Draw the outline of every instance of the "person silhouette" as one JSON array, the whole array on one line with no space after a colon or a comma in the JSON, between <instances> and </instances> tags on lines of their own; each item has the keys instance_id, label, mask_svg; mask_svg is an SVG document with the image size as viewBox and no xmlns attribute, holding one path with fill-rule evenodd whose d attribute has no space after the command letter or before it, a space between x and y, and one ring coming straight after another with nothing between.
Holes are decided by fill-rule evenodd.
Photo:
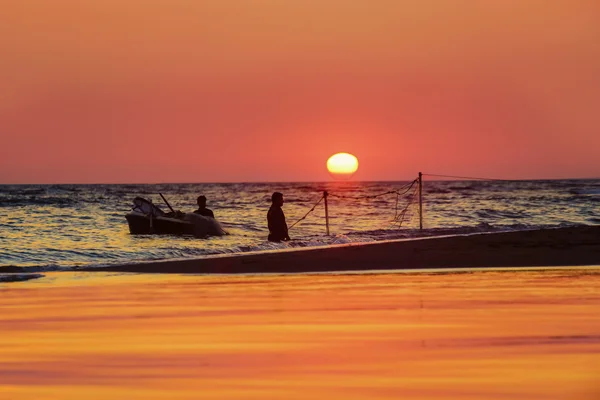
<instances>
[{"instance_id":1,"label":"person silhouette","mask_svg":"<svg viewBox=\"0 0 600 400\"><path fill-rule=\"evenodd\" d=\"M213 211L207 208L206 209L206 204L207 198L203 195L202 195L197 198L198 209L193 212L197 214L207 217L215 218L214 215Z\"/></svg>"},{"instance_id":2,"label":"person silhouette","mask_svg":"<svg viewBox=\"0 0 600 400\"><path fill-rule=\"evenodd\" d=\"M279 192L274 192L271 197L272 204L267 214L267 218L269 233L268 240L274 242L286 241L290 240L288 229L282 207L284 203L283 194Z\"/></svg>"}]
</instances>

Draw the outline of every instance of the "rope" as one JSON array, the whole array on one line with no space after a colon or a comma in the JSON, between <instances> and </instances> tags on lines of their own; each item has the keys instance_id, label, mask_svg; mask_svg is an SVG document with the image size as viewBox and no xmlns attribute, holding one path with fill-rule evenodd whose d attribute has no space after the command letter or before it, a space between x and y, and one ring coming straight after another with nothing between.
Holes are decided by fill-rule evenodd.
<instances>
[{"instance_id":1,"label":"rope","mask_svg":"<svg viewBox=\"0 0 600 400\"><path fill-rule=\"evenodd\" d=\"M397 223L399 218L400 218L399 227L401 227L404 221L404 219L408 210L411 205L415 204L414 197L415 199L418 189L418 187L416 187L411 195L409 200L407 204L403 210L398 214L397 213L392 223L393 224Z\"/></svg>"},{"instance_id":2,"label":"rope","mask_svg":"<svg viewBox=\"0 0 600 400\"><path fill-rule=\"evenodd\" d=\"M329 196L341 199L358 200L375 198L386 195L396 193L396 191L387 191L389 192L380 193L375 195L365 196L347 196L330 193Z\"/></svg>"},{"instance_id":3,"label":"rope","mask_svg":"<svg viewBox=\"0 0 600 400\"><path fill-rule=\"evenodd\" d=\"M408 199L408 202L404 208L399 213L397 208L393 218L390 222L390 225L393 225L399 222L401 223L397 226L402 228L402 224L403 224L409 209L411 205L415 204L415 198L417 194L418 190L418 186L417 186L410 195Z\"/></svg>"},{"instance_id":4,"label":"rope","mask_svg":"<svg viewBox=\"0 0 600 400\"><path fill-rule=\"evenodd\" d=\"M396 196L395 206L395 210L394 221L397 217L398 213L398 209L399 197L400 197L398 193Z\"/></svg>"},{"instance_id":5,"label":"rope","mask_svg":"<svg viewBox=\"0 0 600 400\"><path fill-rule=\"evenodd\" d=\"M452 178L470 180L474 180L495 181L499 181L512 182L512 180L501 179L491 178L471 177L458 176L446 175L434 174L430 174L422 173L423 176L441 177L446 178Z\"/></svg>"},{"instance_id":6,"label":"rope","mask_svg":"<svg viewBox=\"0 0 600 400\"><path fill-rule=\"evenodd\" d=\"M391 194L402 195L406 194L415 183L419 181L416 179L404 185L398 189L377 194L373 195L361 196L348 196L340 195L329 193L329 196L342 199L350 199L354 200L369 199L377 198L383 196ZM404 189L407 189L402 193L399 192Z\"/></svg>"},{"instance_id":7,"label":"rope","mask_svg":"<svg viewBox=\"0 0 600 400\"><path fill-rule=\"evenodd\" d=\"M406 185L400 189L398 190L400 190L408 186L408 187L403 193L399 193L399 195L403 195L405 194L418 182L418 178L408 185Z\"/></svg>"},{"instance_id":8,"label":"rope","mask_svg":"<svg viewBox=\"0 0 600 400\"><path fill-rule=\"evenodd\" d=\"M376 194L375 195L361 196L346 196L329 193L328 196L330 196L342 199L351 199L355 200L366 199L372 199L391 194L396 194L395 214L391 224L397 223L399 218L401 218L400 225L401 226L410 205L414 203L414 199L418 187L416 187L411 194L408 203L400 213L398 213L399 199L410 191L413 187L418 182L418 178L400 187L399 189ZM321 196L321 197L306 214L289 226L288 230L292 229L296 225L308 217L307 216L313 212L320 203L324 200L325 196Z\"/></svg>"},{"instance_id":9,"label":"rope","mask_svg":"<svg viewBox=\"0 0 600 400\"><path fill-rule=\"evenodd\" d=\"M401 227L404 222L408 212L411 206L416 203L415 199L418 191L418 186L414 187L419 181L419 177L395 190L388 191L372 195L358 196L350 196L340 195L333 193L329 193L328 196L341 199L359 200L366 199L374 199L383 196L394 194L396 195L395 206L394 208L395 212L394 217L391 222L392 225L399 224L398 227ZM422 176L471 180L494 181L512 182L515 180L475 177L471 177L447 175L422 173ZM322 196L306 214L289 226L288 230L293 228L296 225L308 217L324 199L326 196ZM412 188L412 192L408 197L408 202L400 212L399 209L400 197L405 195L411 191Z\"/></svg>"},{"instance_id":10,"label":"rope","mask_svg":"<svg viewBox=\"0 0 600 400\"><path fill-rule=\"evenodd\" d=\"M288 231L289 230L297 224L306 218L310 213L314 211L317 206L318 205L323 201L324 197L323 195L314 205L305 215L288 227Z\"/></svg>"}]
</instances>

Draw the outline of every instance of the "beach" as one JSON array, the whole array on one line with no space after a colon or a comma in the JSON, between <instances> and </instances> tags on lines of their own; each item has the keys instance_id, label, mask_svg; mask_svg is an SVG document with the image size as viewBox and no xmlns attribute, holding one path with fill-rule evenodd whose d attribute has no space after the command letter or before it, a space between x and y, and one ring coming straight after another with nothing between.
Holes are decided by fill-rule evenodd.
<instances>
[{"instance_id":1,"label":"beach","mask_svg":"<svg viewBox=\"0 0 600 400\"><path fill-rule=\"evenodd\" d=\"M600 359L600 267L567 267L561 268L426 270L374 273L258 275L176 275L103 272L53 272L38 280L0 284L0 398L10 400L123 399L458 399L573 399L592 400L600 398L598 367Z\"/></svg>"},{"instance_id":2,"label":"beach","mask_svg":"<svg viewBox=\"0 0 600 400\"><path fill-rule=\"evenodd\" d=\"M173 260L163 260L37 272L19 267L4 267L0 282L0 400L127 399L397 399L569 399L594 400L600 398L600 312L600 226L562 228L384 241Z\"/></svg>"}]
</instances>

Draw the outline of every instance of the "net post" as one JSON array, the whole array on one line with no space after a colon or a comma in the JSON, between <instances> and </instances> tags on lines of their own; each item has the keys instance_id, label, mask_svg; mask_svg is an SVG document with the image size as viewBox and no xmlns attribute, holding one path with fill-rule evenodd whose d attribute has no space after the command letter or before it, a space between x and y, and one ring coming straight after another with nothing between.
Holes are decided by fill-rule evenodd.
<instances>
[{"instance_id":1,"label":"net post","mask_svg":"<svg viewBox=\"0 0 600 400\"><path fill-rule=\"evenodd\" d=\"M423 215L422 196L422 188L423 184L422 179L422 174L420 171L418 180L419 184L419 222L420 230L424 229L423 228Z\"/></svg>"},{"instance_id":2,"label":"net post","mask_svg":"<svg viewBox=\"0 0 600 400\"><path fill-rule=\"evenodd\" d=\"M330 234L329 222L328 205L328 193L329 192L325 191L323 193L325 211L326 225L326 235L329 236Z\"/></svg>"}]
</instances>

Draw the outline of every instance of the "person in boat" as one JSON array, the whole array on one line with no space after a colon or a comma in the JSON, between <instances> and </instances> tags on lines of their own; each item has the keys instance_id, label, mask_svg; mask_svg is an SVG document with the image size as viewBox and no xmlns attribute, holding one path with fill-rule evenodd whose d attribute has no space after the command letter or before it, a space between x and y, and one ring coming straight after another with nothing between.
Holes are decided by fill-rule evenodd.
<instances>
[{"instance_id":1,"label":"person in boat","mask_svg":"<svg viewBox=\"0 0 600 400\"><path fill-rule=\"evenodd\" d=\"M213 211L207 208L206 209L206 204L207 198L203 195L202 195L197 198L198 209L193 212L197 214L215 219Z\"/></svg>"},{"instance_id":2,"label":"person in boat","mask_svg":"<svg viewBox=\"0 0 600 400\"><path fill-rule=\"evenodd\" d=\"M282 207L284 203L283 194L279 192L274 192L272 195L272 204L267 214L268 227L269 231L268 240L274 242L286 241L290 240L288 229Z\"/></svg>"}]
</instances>

